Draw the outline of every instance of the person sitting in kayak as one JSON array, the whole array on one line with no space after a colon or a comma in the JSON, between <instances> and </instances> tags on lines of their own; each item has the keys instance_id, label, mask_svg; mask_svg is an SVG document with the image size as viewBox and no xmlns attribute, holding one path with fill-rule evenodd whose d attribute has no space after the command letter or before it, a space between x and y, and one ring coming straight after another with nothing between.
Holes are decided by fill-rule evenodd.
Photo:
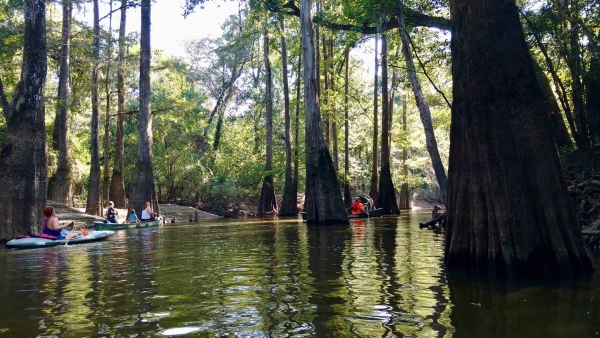
<instances>
[{"instance_id":1,"label":"person sitting in kayak","mask_svg":"<svg viewBox=\"0 0 600 338\"><path fill-rule=\"evenodd\" d=\"M367 213L363 205L360 201L360 197L356 197L356 198L352 205L351 210L352 214L357 215L363 213Z\"/></svg>"},{"instance_id":2,"label":"person sitting in kayak","mask_svg":"<svg viewBox=\"0 0 600 338\"><path fill-rule=\"evenodd\" d=\"M143 211L142 209L141 220L143 222L154 221L155 219L155 214L152 210L150 206L150 202L146 202Z\"/></svg>"},{"instance_id":3,"label":"person sitting in kayak","mask_svg":"<svg viewBox=\"0 0 600 338\"><path fill-rule=\"evenodd\" d=\"M134 209L131 209L128 218L129 223L140 223L140 220L138 218Z\"/></svg>"},{"instance_id":4,"label":"person sitting in kayak","mask_svg":"<svg viewBox=\"0 0 600 338\"><path fill-rule=\"evenodd\" d=\"M42 233L47 235L56 237L58 239L68 239L72 238L77 237L77 234L70 231L66 229L72 227L73 223L67 224L69 225L60 226L58 218L56 217L54 209L50 206L48 206L43 209L43 214L46 218L43 222L43 228Z\"/></svg>"},{"instance_id":5,"label":"person sitting in kayak","mask_svg":"<svg viewBox=\"0 0 600 338\"><path fill-rule=\"evenodd\" d=\"M108 202L108 207L106 212L106 216L105 223L119 223L118 218L118 212L114 207L114 203L111 201Z\"/></svg>"}]
</instances>

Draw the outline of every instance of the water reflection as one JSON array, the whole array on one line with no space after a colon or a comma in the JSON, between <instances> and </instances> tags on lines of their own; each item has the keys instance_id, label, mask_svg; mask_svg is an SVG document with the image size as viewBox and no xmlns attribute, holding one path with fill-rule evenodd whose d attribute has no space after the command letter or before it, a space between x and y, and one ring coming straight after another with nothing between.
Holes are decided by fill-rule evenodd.
<instances>
[{"instance_id":1,"label":"water reflection","mask_svg":"<svg viewBox=\"0 0 600 338\"><path fill-rule=\"evenodd\" d=\"M308 227L300 220L216 220L187 225L166 226L161 228L120 231L109 241L95 244L24 251L5 251L0 253L0 336L15 337L55 336L66 337L101 336L185 336L356 337L382 337L403 336L418 337L595 336L600 323L599 283L540 287L522 287L509 291L461 278L448 278L442 265L443 235L419 229L418 222L427 219L427 213L414 213L395 218L355 220L349 226L324 228Z\"/></svg>"}]
</instances>

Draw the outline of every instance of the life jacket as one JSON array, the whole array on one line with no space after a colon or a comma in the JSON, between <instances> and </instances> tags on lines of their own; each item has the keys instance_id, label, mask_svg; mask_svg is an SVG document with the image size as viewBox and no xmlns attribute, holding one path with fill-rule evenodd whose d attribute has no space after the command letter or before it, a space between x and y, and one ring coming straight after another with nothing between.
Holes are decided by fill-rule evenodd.
<instances>
[{"instance_id":1,"label":"life jacket","mask_svg":"<svg viewBox=\"0 0 600 338\"><path fill-rule=\"evenodd\" d=\"M359 201L354 201L352 205L352 214L360 214L362 212L361 210L363 206Z\"/></svg>"}]
</instances>

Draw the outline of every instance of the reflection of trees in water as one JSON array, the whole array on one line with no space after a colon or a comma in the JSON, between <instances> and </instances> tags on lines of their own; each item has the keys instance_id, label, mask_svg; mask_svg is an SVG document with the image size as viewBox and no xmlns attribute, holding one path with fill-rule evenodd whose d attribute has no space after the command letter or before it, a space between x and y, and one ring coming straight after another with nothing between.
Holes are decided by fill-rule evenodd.
<instances>
[{"instance_id":1,"label":"reflection of trees in water","mask_svg":"<svg viewBox=\"0 0 600 338\"><path fill-rule=\"evenodd\" d=\"M451 322L455 329L454 337L589 337L596 336L600 325L600 307L597 288L591 289L592 284L565 283L560 285L533 286L483 282L474 277L449 275L450 299L454 307L450 316ZM532 282L539 285L539 281Z\"/></svg>"},{"instance_id":2,"label":"reflection of trees in water","mask_svg":"<svg viewBox=\"0 0 600 338\"><path fill-rule=\"evenodd\" d=\"M375 245L376 231L373 221L352 220L350 229L351 237L345 250L343 267L344 273L344 283L347 295L346 300L348 304L348 308L345 313L351 314L349 331L358 336L381 336L390 331L386 328L382 327L382 323L388 318L388 312L379 299L384 281L378 272L378 263L381 258Z\"/></svg>"},{"instance_id":3,"label":"reflection of trees in water","mask_svg":"<svg viewBox=\"0 0 600 338\"><path fill-rule=\"evenodd\" d=\"M86 297L89 287L89 264L87 258L87 251L72 247L66 248L61 246L32 252L33 251L19 253L19 259L26 263L24 267L19 261L6 262L13 267L4 267L14 272L16 279L12 278L2 282L3 289L10 291L10 295L1 295L5 303L2 308L6 313L0 312L0 318L9 320L7 327L10 336L59 336L63 337L88 336L95 333L95 324L86 317L90 310L86 303Z\"/></svg>"},{"instance_id":4,"label":"reflection of trees in water","mask_svg":"<svg viewBox=\"0 0 600 338\"><path fill-rule=\"evenodd\" d=\"M270 261L265 272L265 285L261 288L260 301L258 310L262 317L262 331L277 336L284 335L296 335L300 333L312 333L312 327L305 325L313 320L312 310L309 301L311 291L306 262L308 258L306 243L306 226L278 226L270 239L266 238L264 245L269 248L268 253Z\"/></svg>"},{"instance_id":5,"label":"reflection of trees in water","mask_svg":"<svg viewBox=\"0 0 600 338\"><path fill-rule=\"evenodd\" d=\"M347 311L350 307L346 284L343 283L343 269L345 245L349 238L348 227L344 226L335 227L330 226L326 227L308 227L308 251L309 255L308 266L312 280L311 286L314 290L308 301L315 307L315 316L312 322L316 336L333 336L337 332L349 332L351 324L348 320Z\"/></svg>"},{"instance_id":6,"label":"reflection of trees in water","mask_svg":"<svg viewBox=\"0 0 600 338\"><path fill-rule=\"evenodd\" d=\"M0 333L10 336L20 335L30 337L49 334L49 329L54 323L53 312L59 311L65 305L59 300L63 297L65 284L63 281L68 272L60 257L61 253L58 248L33 251L31 250L6 252L4 257L0 258L0 299L3 303L0 307ZM61 333L53 328L51 332Z\"/></svg>"},{"instance_id":7,"label":"reflection of trees in water","mask_svg":"<svg viewBox=\"0 0 600 338\"><path fill-rule=\"evenodd\" d=\"M158 244L158 234L148 229L140 230L118 231L112 239L114 245L110 248L105 248L106 252L102 251L92 251L89 258L91 275L91 283L87 297L91 311L87 317L96 324L98 333L128 335L157 332L160 328L157 320L145 316L153 307L151 299L156 293L155 279L152 268L155 263L156 256L155 251Z\"/></svg>"},{"instance_id":8,"label":"reflection of trees in water","mask_svg":"<svg viewBox=\"0 0 600 338\"><path fill-rule=\"evenodd\" d=\"M389 331L382 334L407 335L444 336L449 328L448 312L447 288L444 283L444 277L440 257L442 249L440 240L432 237L436 236L430 232L420 232L413 219L409 216L401 218L384 218L378 221L373 234L374 254L377 265L377 277L380 286L378 302L382 310L378 312L381 317L390 316L383 326Z\"/></svg>"}]
</instances>

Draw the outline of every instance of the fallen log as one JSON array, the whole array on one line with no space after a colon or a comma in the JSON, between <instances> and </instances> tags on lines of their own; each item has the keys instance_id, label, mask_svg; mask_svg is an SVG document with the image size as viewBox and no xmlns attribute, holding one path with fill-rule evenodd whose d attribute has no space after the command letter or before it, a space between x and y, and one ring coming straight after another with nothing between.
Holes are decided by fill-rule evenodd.
<instances>
[{"instance_id":1,"label":"fallen log","mask_svg":"<svg viewBox=\"0 0 600 338\"><path fill-rule=\"evenodd\" d=\"M582 235L585 236L600 236L600 230L582 230Z\"/></svg>"},{"instance_id":2,"label":"fallen log","mask_svg":"<svg viewBox=\"0 0 600 338\"><path fill-rule=\"evenodd\" d=\"M422 228L430 227L431 226L435 227L437 223L440 223L440 226L444 226L445 224L446 212L440 214L436 217L432 218L430 221L423 223L419 223L419 227Z\"/></svg>"}]
</instances>

